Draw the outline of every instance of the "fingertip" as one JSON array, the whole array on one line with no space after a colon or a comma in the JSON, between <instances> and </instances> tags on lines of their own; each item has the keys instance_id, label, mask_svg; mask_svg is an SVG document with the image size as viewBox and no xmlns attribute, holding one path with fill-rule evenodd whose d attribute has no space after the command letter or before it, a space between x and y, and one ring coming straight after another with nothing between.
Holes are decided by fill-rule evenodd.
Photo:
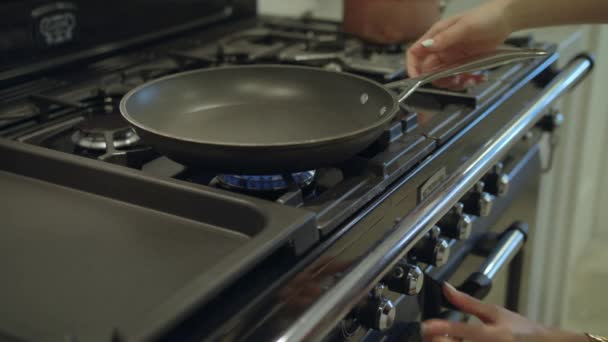
<instances>
[{"instance_id":1,"label":"fingertip","mask_svg":"<svg viewBox=\"0 0 608 342\"><path fill-rule=\"evenodd\" d=\"M412 53L411 54L411 50L408 50L405 57L405 63L407 74L410 77L416 77L419 75L418 62L418 57Z\"/></svg>"},{"instance_id":2,"label":"fingertip","mask_svg":"<svg viewBox=\"0 0 608 342\"><path fill-rule=\"evenodd\" d=\"M430 39L426 39L421 42L420 45L425 48L429 48L433 46L435 44L435 40L432 38L428 38Z\"/></svg>"},{"instance_id":3,"label":"fingertip","mask_svg":"<svg viewBox=\"0 0 608 342\"><path fill-rule=\"evenodd\" d=\"M413 62L409 60L407 62L407 75L411 78L418 77L420 74L419 70L416 64Z\"/></svg>"},{"instance_id":4,"label":"fingertip","mask_svg":"<svg viewBox=\"0 0 608 342\"><path fill-rule=\"evenodd\" d=\"M443 283L443 287L445 294L457 294L458 292L458 290L452 285L448 282L447 281Z\"/></svg>"},{"instance_id":5,"label":"fingertip","mask_svg":"<svg viewBox=\"0 0 608 342\"><path fill-rule=\"evenodd\" d=\"M446 326L446 322L442 320L434 319L423 322L421 325L421 332L422 336L433 336L438 334L445 330Z\"/></svg>"},{"instance_id":6,"label":"fingertip","mask_svg":"<svg viewBox=\"0 0 608 342\"><path fill-rule=\"evenodd\" d=\"M445 282L443 286L443 292L448 301L453 305L463 310L466 306L466 301L467 295L459 291L452 285L446 282Z\"/></svg>"},{"instance_id":7,"label":"fingertip","mask_svg":"<svg viewBox=\"0 0 608 342\"><path fill-rule=\"evenodd\" d=\"M432 53L427 55L421 60L420 65L419 67L421 72L426 73L435 71L442 66L442 62L438 55L434 53Z\"/></svg>"},{"instance_id":8,"label":"fingertip","mask_svg":"<svg viewBox=\"0 0 608 342\"><path fill-rule=\"evenodd\" d=\"M426 37L420 40L416 43L417 50L422 51L425 53L435 52L441 50L443 45L439 39L437 38L440 37L440 32L438 35Z\"/></svg>"},{"instance_id":9,"label":"fingertip","mask_svg":"<svg viewBox=\"0 0 608 342\"><path fill-rule=\"evenodd\" d=\"M498 316L498 310L496 306L483 303L482 301L460 291L459 291L450 284L444 282L443 293L449 302L461 311L475 316L485 323L494 322Z\"/></svg>"},{"instance_id":10,"label":"fingertip","mask_svg":"<svg viewBox=\"0 0 608 342\"><path fill-rule=\"evenodd\" d=\"M413 44L412 45L410 49L413 53L420 55L428 54L430 52L434 51L436 46L437 42L433 37L423 37L417 41Z\"/></svg>"},{"instance_id":11,"label":"fingertip","mask_svg":"<svg viewBox=\"0 0 608 342\"><path fill-rule=\"evenodd\" d=\"M446 297L450 302L451 303L456 306L460 306L461 302L460 304L459 298L462 298L465 294L457 290L454 286L447 282L444 282L443 287L443 292Z\"/></svg>"},{"instance_id":12,"label":"fingertip","mask_svg":"<svg viewBox=\"0 0 608 342\"><path fill-rule=\"evenodd\" d=\"M407 51L408 54L410 54L418 56L423 56L428 53L428 49L423 46L421 42L417 42L413 44L410 47Z\"/></svg>"}]
</instances>

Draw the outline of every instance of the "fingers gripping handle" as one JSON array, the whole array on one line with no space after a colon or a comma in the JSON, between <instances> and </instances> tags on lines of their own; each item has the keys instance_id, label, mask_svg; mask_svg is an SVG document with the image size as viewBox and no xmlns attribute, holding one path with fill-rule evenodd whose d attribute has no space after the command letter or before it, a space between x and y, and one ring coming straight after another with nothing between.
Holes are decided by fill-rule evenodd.
<instances>
[{"instance_id":1,"label":"fingers gripping handle","mask_svg":"<svg viewBox=\"0 0 608 342\"><path fill-rule=\"evenodd\" d=\"M391 89L399 88L403 90L398 96L398 100L402 102L421 86L444 78L460 74L481 71L504 65L547 56L548 52L537 49L499 49L488 53L467 58L463 60L443 67L433 72L422 75L420 77L403 80L386 84L385 86Z\"/></svg>"},{"instance_id":2,"label":"fingers gripping handle","mask_svg":"<svg viewBox=\"0 0 608 342\"><path fill-rule=\"evenodd\" d=\"M509 64L537 58L546 57L548 52L538 49L499 49L488 53L476 56L472 59L468 59L457 62L447 67L443 67L437 71L418 77L425 83L427 83L451 76L466 73L470 73L489 69Z\"/></svg>"},{"instance_id":3,"label":"fingers gripping handle","mask_svg":"<svg viewBox=\"0 0 608 342\"><path fill-rule=\"evenodd\" d=\"M482 299L486 297L492 288L492 282L495 277L520 251L523 247L527 238L528 226L524 223L516 222L504 232L496 246L481 266L479 270L470 275L461 286L457 287L460 291L478 299ZM443 300L444 306L451 309L456 309L444 297Z\"/></svg>"}]
</instances>

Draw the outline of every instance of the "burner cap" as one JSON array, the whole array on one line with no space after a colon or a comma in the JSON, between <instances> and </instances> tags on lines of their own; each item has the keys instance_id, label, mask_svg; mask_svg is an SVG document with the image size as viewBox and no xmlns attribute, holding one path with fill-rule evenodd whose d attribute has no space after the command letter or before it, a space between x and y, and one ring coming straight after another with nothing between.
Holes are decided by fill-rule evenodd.
<instances>
[{"instance_id":1,"label":"burner cap","mask_svg":"<svg viewBox=\"0 0 608 342\"><path fill-rule=\"evenodd\" d=\"M280 191L289 189L290 180L286 180L283 175L257 175L253 176L245 175L227 175L223 174L217 176L220 185L228 189L244 191L257 191L261 192L268 191ZM297 186L301 188L309 186L314 179L315 171L307 171L291 174L291 177Z\"/></svg>"},{"instance_id":2,"label":"burner cap","mask_svg":"<svg viewBox=\"0 0 608 342\"><path fill-rule=\"evenodd\" d=\"M114 148L123 148L132 146L139 142L139 138L136 133L120 115L116 114L99 114L86 119L76 126L77 131L73 134L72 139L75 144L83 148L103 151L107 150L107 142L111 141Z\"/></svg>"}]
</instances>

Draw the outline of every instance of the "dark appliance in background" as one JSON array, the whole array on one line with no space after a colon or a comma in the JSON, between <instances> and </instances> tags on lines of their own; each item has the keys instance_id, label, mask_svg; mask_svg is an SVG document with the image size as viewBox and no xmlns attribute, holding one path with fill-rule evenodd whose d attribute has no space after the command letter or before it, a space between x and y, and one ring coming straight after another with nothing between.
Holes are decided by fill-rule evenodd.
<instances>
[{"instance_id":1,"label":"dark appliance in background","mask_svg":"<svg viewBox=\"0 0 608 342\"><path fill-rule=\"evenodd\" d=\"M419 340L419 321L433 317L464 318L441 299L440 284L449 278L479 299L487 295L497 272L509 265L506 305L517 310L526 237L534 234L535 206L542 166L539 152L543 135L553 134L563 118L550 105L591 71L593 60L582 54L561 71L554 70L555 46L526 37L509 40L512 46L545 48L553 53L545 59L487 70L486 81L462 92L426 87L412 97L376 142L345 163L292 174L245 175L215 174L210 167L187 168L147 146L120 115L118 105L124 93L149 80L187 70L246 64L295 64L353 73L384 83L404 78L403 45L373 45L341 32L339 23L302 18L294 19L257 16L255 1L10 1L0 4L2 37L0 64L0 222L5 236L0 241L0 265L4 279L0 285L0 341L93 341L310 340ZM486 260L475 270L465 258L479 254Z\"/></svg>"}]
</instances>

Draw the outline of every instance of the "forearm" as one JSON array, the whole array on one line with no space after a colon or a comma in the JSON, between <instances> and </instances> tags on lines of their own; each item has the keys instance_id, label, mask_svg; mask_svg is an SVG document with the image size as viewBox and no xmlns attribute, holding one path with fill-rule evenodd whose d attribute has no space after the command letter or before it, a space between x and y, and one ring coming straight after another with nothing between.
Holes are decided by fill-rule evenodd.
<instances>
[{"instance_id":1,"label":"forearm","mask_svg":"<svg viewBox=\"0 0 608 342\"><path fill-rule=\"evenodd\" d=\"M505 15L507 15L514 31L525 29L549 26L594 23L608 23L608 0L498 0L492 1L501 1L505 3Z\"/></svg>"}]
</instances>

